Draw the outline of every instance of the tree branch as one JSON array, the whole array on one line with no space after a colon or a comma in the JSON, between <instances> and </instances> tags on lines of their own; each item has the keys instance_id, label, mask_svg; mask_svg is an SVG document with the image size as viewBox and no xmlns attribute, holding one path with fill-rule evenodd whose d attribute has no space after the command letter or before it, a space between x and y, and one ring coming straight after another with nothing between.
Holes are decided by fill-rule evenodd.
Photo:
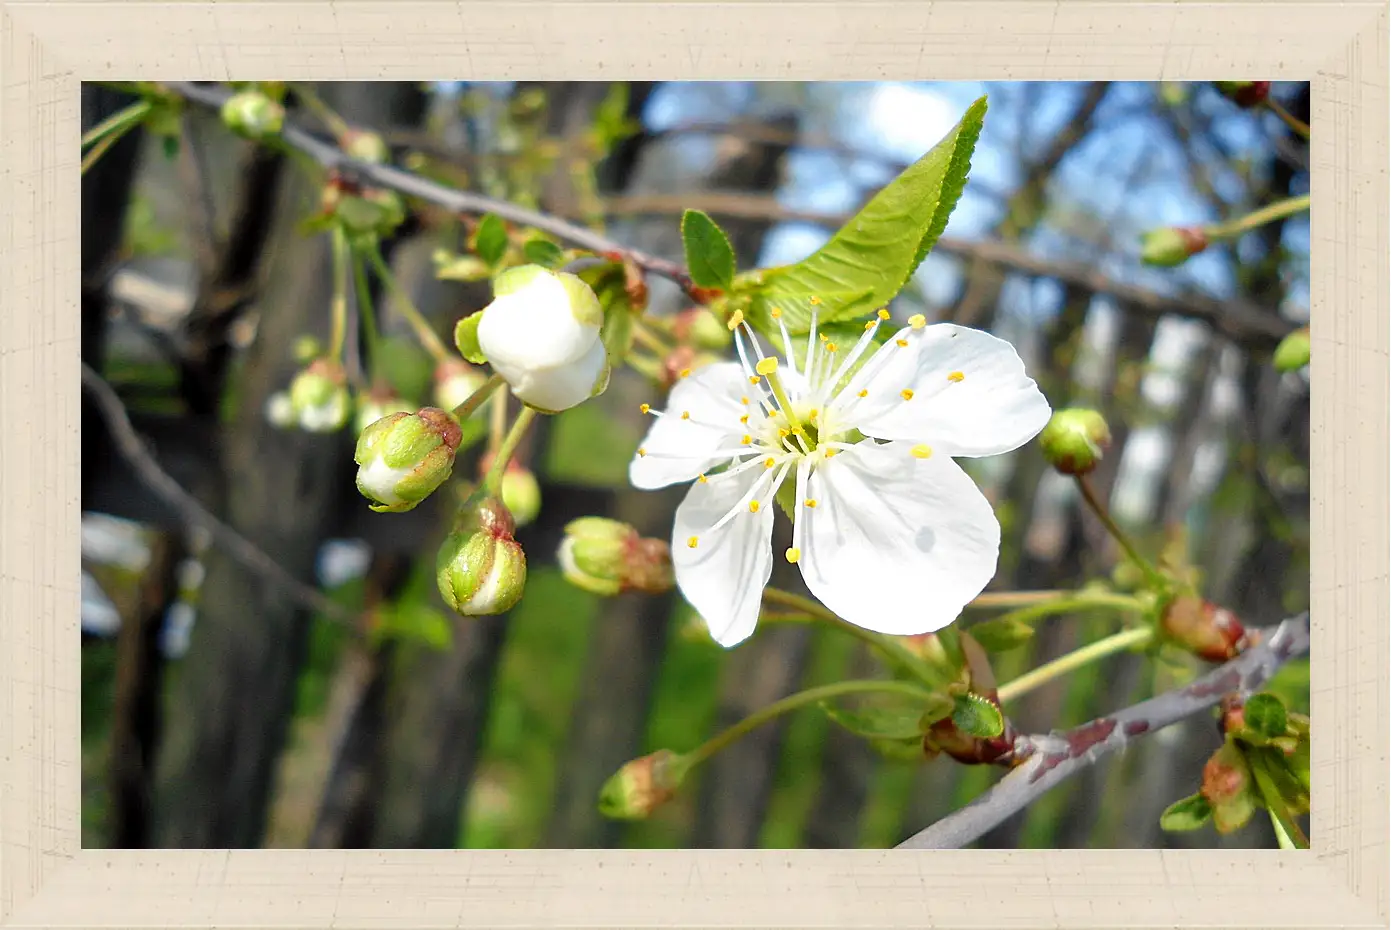
<instances>
[{"instance_id":1,"label":"tree branch","mask_svg":"<svg viewBox=\"0 0 1391 930\"><path fill-rule=\"evenodd\" d=\"M515 224L541 230L573 245L602 254L619 253L646 271L672 280L688 291L694 286L684 266L623 245L601 234L559 218L475 193L447 187L390 165L368 163L354 159L334 145L318 138L286 119L279 135L284 144L308 156L322 166L368 186L392 189L402 194L415 197L456 213L471 215L490 213ZM225 87L187 82L165 82L164 87L190 101L212 108L219 108L233 93Z\"/></svg>"},{"instance_id":2,"label":"tree branch","mask_svg":"<svg viewBox=\"0 0 1391 930\"><path fill-rule=\"evenodd\" d=\"M1159 730L1215 706L1227 693L1257 690L1285 663L1309 650L1309 616L1306 611L1261 634L1259 641L1234 659L1185 686L1059 734L1020 737L1015 750L1029 757L969 804L902 842L898 848L924 849L965 847L1069 778L1109 754L1123 749L1135 738Z\"/></svg>"},{"instance_id":3,"label":"tree branch","mask_svg":"<svg viewBox=\"0 0 1391 930\"><path fill-rule=\"evenodd\" d=\"M146 485L190 524L206 529L214 541L246 568L285 590L294 602L305 609L317 612L357 633L356 616L316 589L291 576L270 556L207 510L158 464L133 426L122 402L111 386L95 371L83 361L82 366L82 384L97 406L110 432L117 451Z\"/></svg>"}]
</instances>

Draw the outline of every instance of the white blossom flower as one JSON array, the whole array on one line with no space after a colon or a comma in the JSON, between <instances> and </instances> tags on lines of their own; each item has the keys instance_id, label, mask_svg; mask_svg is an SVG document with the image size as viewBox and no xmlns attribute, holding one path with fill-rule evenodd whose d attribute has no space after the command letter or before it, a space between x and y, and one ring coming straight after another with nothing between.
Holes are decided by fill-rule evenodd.
<instances>
[{"instance_id":1,"label":"white blossom flower","mask_svg":"<svg viewBox=\"0 0 1391 930\"><path fill-rule=\"evenodd\" d=\"M631 484L648 490L695 479L676 513L671 548L677 584L719 643L730 647L752 635L774 559L771 542L775 494L791 480L793 543L784 556L799 567L810 591L827 607L852 624L890 635L915 635L944 628L986 587L996 570L1001 529L989 502L952 457L979 457L1011 452L1037 435L1050 418L1050 407L1010 344L987 333L951 324L928 325L919 314L856 369L889 313L881 310L848 352L812 328L802 368L798 370L788 332L779 318L787 366L763 352L751 328L736 314L738 362L711 364L675 384L664 412L642 409L658 417L630 465Z\"/></svg>"},{"instance_id":2,"label":"white blossom flower","mask_svg":"<svg viewBox=\"0 0 1391 930\"><path fill-rule=\"evenodd\" d=\"M607 386L610 368L605 347L600 338L604 312L595 293L585 282L573 274L551 271L533 264L503 271L494 281L495 299L483 310L477 329L478 346L491 365L508 382L514 395L529 405L546 412L560 412L602 392Z\"/></svg>"}]
</instances>

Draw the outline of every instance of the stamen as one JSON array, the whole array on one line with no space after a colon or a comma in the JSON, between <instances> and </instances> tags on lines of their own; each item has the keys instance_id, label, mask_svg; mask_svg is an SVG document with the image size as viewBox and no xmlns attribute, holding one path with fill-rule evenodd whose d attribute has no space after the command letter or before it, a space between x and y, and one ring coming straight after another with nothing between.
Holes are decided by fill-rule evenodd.
<instances>
[{"instance_id":1,"label":"stamen","mask_svg":"<svg viewBox=\"0 0 1391 930\"><path fill-rule=\"evenodd\" d=\"M896 340L896 344L900 347L907 347L909 344L907 340L901 338Z\"/></svg>"},{"instance_id":2,"label":"stamen","mask_svg":"<svg viewBox=\"0 0 1391 930\"><path fill-rule=\"evenodd\" d=\"M781 309L777 307L771 307L770 310L770 316L774 319L780 319L782 315Z\"/></svg>"},{"instance_id":3,"label":"stamen","mask_svg":"<svg viewBox=\"0 0 1391 930\"><path fill-rule=\"evenodd\" d=\"M821 297L813 295L808 298L809 303L814 306L819 306L822 302Z\"/></svg>"},{"instance_id":4,"label":"stamen","mask_svg":"<svg viewBox=\"0 0 1391 930\"><path fill-rule=\"evenodd\" d=\"M794 547L786 549L785 557L789 563L795 564L799 561L801 553L799 548Z\"/></svg>"},{"instance_id":5,"label":"stamen","mask_svg":"<svg viewBox=\"0 0 1391 930\"><path fill-rule=\"evenodd\" d=\"M825 449L825 458L829 459L837 454L839 450L830 446Z\"/></svg>"},{"instance_id":6,"label":"stamen","mask_svg":"<svg viewBox=\"0 0 1391 930\"><path fill-rule=\"evenodd\" d=\"M696 548L698 544L698 537L693 535L688 538L687 543L688 547L692 549Z\"/></svg>"},{"instance_id":7,"label":"stamen","mask_svg":"<svg viewBox=\"0 0 1391 930\"><path fill-rule=\"evenodd\" d=\"M745 434L741 440L741 445L750 445L752 442L752 435Z\"/></svg>"},{"instance_id":8,"label":"stamen","mask_svg":"<svg viewBox=\"0 0 1391 930\"><path fill-rule=\"evenodd\" d=\"M681 420L689 420L691 416L689 411L683 411L681 415Z\"/></svg>"},{"instance_id":9,"label":"stamen","mask_svg":"<svg viewBox=\"0 0 1391 930\"><path fill-rule=\"evenodd\" d=\"M756 385L759 383L759 377L755 376L750 376L749 379L750 383Z\"/></svg>"},{"instance_id":10,"label":"stamen","mask_svg":"<svg viewBox=\"0 0 1391 930\"><path fill-rule=\"evenodd\" d=\"M647 450L641 447L637 449L637 455L640 457L645 457L647 454Z\"/></svg>"},{"instance_id":11,"label":"stamen","mask_svg":"<svg viewBox=\"0 0 1391 930\"><path fill-rule=\"evenodd\" d=\"M650 404L644 403L640 405L640 412L645 415L651 412L651 408Z\"/></svg>"},{"instance_id":12,"label":"stamen","mask_svg":"<svg viewBox=\"0 0 1391 930\"><path fill-rule=\"evenodd\" d=\"M903 389L900 394L904 401L910 401L914 396L914 392L910 389Z\"/></svg>"},{"instance_id":13,"label":"stamen","mask_svg":"<svg viewBox=\"0 0 1391 930\"><path fill-rule=\"evenodd\" d=\"M679 377L684 379L690 376L692 372L692 368L683 368L679 373Z\"/></svg>"},{"instance_id":14,"label":"stamen","mask_svg":"<svg viewBox=\"0 0 1391 930\"><path fill-rule=\"evenodd\" d=\"M747 396L741 396L740 401L741 405L748 405L750 401Z\"/></svg>"},{"instance_id":15,"label":"stamen","mask_svg":"<svg viewBox=\"0 0 1391 930\"><path fill-rule=\"evenodd\" d=\"M860 398L864 398L868 396L869 393L867 389L863 389L859 391L857 396Z\"/></svg>"},{"instance_id":16,"label":"stamen","mask_svg":"<svg viewBox=\"0 0 1391 930\"><path fill-rule=\"evenodd\" d=\"M926 324L925 316L921 314L915 314L909 318L908 321L909 326L916 330L921 330Z\"/></svg>"},{"instance_id":17,"label":"stamen","mask_svg":"<svg viewBox=\"0 0 1391 930\"><path fill-rule=\"evenodd\" d=\"M765 468L773 468L776 464L776 457L770 456L764 460L764 464Z\"/></svg>"},{"instance_id":18,"label":"stamen","mask_svg":"<svg viewBox=\"0 0 1391 930\"><path fill-rule=\"evenodd\" d=\"M750 513L755 513L759 512L760 506L759 501L755 499L749 502L748 508Z\"/></svg>"},{"instance_id":19,"label":"stamen","mask_svg":"<svg viewBox=\"0 0 1391 930\"><path fill-rule=\"evenodd\" d=\"M880 308L876 314L879 320L886 321L891 318L890 312L885 308Z\"/></svg>"},{"instance_id":20,"label":"stamen","mask_svg":"<svg viewBox=\"0 0 1391 930\"><path fill-rule=\"evenodd\" d=\"M805 506L809 508L815 508L818 504L818 500L813 498L808 498L805 502Z\"/></svg>"},{"instance_id":21,"label":"stamen","mask_svg":"<svg viewBox=\"0 0 1391 930\"><path fill-rule=\"evenodd\" d=\"M931 457L932 453L932 449L926 445L920 444L912 447L910 452L913 457L920 459L927 459Z\"/></svg>"},{"instance_id":22,"label":"stamen","mask_svg":"<svg viewBox=\"0 0 1391 930\"><path fill-rule=\"evenodd\" d=\"M698 483L702 483L703 484L708 483L708 478L705 474L701 474L697 479Z\"/></svg>"},{"instance_id":23,"label":"stamen","mask_svg":"<svg viewBox=\"0 0 1391 930\"><path fill-rule=\"evenodd\" d=\"M955 371L948 374L948 380L954 383L959 383L963 381L965 377L964 373L959 371Z\"/></svg>"},{"instance_id":24,"label":"stamen","mask_svg":"<svg viewBox=\"0 0 1391 930\"><path fill-rule=\"evenodd\" d=\"M758 374L766 377L772 375L777 371L778 363L776 357L769 357L760 360L755 369Z\"/></svg>"},{"instance_id":25,"label":"stamen","mask_svg":"<svg viewBox=\"0 0 1391 930\"><path fill-rule=\"evenodd\" d=\"M744 315L742 310L736 310L731 316L726 324L729 331L733 332L744 322Z\"/></svg>"},{"instance_id":26,"label":"stamen","mask_svg":"<svg viewBox=\"0 0 1391 930\"><path fill-rule=\"evenodd\" d=\"M749 414L745 414L740 417L740 423L747 425L750 417Z\"/></svg>"}]
</instances>

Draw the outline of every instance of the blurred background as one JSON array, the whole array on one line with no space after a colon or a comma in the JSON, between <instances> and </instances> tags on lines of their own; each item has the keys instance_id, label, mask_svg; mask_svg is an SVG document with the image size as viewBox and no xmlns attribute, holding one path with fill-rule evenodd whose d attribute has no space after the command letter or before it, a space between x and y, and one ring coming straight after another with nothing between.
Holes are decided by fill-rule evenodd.
<instances>
[{"instance_id":1,"label":"blurred background","mask_svg":"<svg viewBox=\"0 0 1391 930\"><path fill-rule=\"evenodd\" d=\"M372 607L378 623L366 641L215 546L134 471L89 395L83 398L82 473L83 840L86 847L888 847L982 792L999 770L882 758L812 707L755 732L695 772L677 798L640 823L606 821L595 809L600 785L627 760L663 747L683 751L773 699L814 684L878 673L857 642L804 627L770 627L730 652L711 643L678 595L598 598L564 582L553 559L565 523L586 513L613 516L664 539L684 488L645 493L626 487L626 465L646 425L636 406L656 393L635 377L617 378L605 396L542 423L520 453L542 483L540 516L518 534L531 564L525 599L507 616L459 620L438 599L432 563L450 511L440 504L400 515L371 514L353 487L352 438L275 430L262 411L298 367L290 347L300 334L327 335L331 286L327 239L298 229L318 205L317 183L297 160L235 139L212 113L189 107L177 151L138 131L123 138L82 178L82 357L114 386L153 457L192 495L293 575L353 614ZM1115 443L1095 477L1119 520L1152 546L1183 537L1210 599L1260 627L1308 606L1308 377L1276 374L1269 358L1281 336L1308 319L1308 216L1280 220L1168 270L1140 264L1138 237L1153 227L1219 222L1308 189L1307 147L1268 111L1242 108L1206 83L886 83L323 84L316 91L345 120L383 133L398 165L601 228L617 240L679 261L681 210L702 208L728 229L742 268L793 262L814 250L865 200L939 140L982 93L991 104L965 193L944 236L892 309L989 329L1014 343L1053 404L1090 403L1108 415ZM1159 812L1196 789L1202 764L1221 738L1206 715L1156 734L1059 788L982 839L985 847L1272 846L1264 817L1234 836L1161 833ZM1100 529L1033 446L970 466L1002 518L999 590L1070 587L1111 573ZM1198 665L1121 656L1040 689L1010 714L1027 733L1071 726L1186 680ZM462 248L459 229L424 209L384 245L393 268L442 335L490 298L485 284L436 281L432 253ZM1003 680L1099 635L1095 617L1049 619L1026 647L999 658ZM427 397L432 364L382 295L391 376L406 397ZM130 101L91 84L83 89L84 131ZM1307 710L1307 663L1293 663L1273 685L1296 709ZM1309 86L1275 83L1271 94L1307 122ZM654 313L686 309L676 288L651 278Z\"/></svg>"}]
</instances>

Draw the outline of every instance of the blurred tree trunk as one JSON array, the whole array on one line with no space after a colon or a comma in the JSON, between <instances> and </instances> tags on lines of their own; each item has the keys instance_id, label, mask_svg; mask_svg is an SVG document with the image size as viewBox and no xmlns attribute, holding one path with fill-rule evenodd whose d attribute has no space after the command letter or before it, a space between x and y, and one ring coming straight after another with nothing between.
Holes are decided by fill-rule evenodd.
<instances>
[{"instance_id":1,"label":"blurred tree trunk","mask_svg":"<svg viewBox=\"0 0 1391 930\"><path fill-rule=\"evenodd\" d=\"M807 824L804 844L809 848L852 849L859 847L863 815L871 782L879 757L866 741L837 724L828 728L821 761L821 784ZM883 667L867 647L856 644L845 674L846 679L885 677Z\"/></svg>"},{"instance_id":2,"label":"blurred tree trunk","mask_svg":"<svg viewBox=\"0 0 1391 930\"><path fill-rule=\"evenodd\" d=\"M666 644L676 593L658 597L621 597L607 601L601 611L581 691L574 708L571 736L558 769L562 774L544 844L553 848L611 847L617 843L623 824L600 817L596 803L604 780L640 751L650 698ZM753 145L732 155L704 180L707 187L723 190L766 191L775 188L786 145ZM674 510L685 493L683 486L654 493L625 487L616 494L613 516L637 527L644 535L669 538ZM725 225L741 267L749 267L757 258L768 223L741 221ZM680 259L680 239L672 237L673 223L637 225L632 237L652 253ZM614 416L635 417L639 398L615 408L635 379L616 379L605 402ZM749 643L735 654L748 656L759 650L759 643ZM654 310L660 300L660 290L653 289ZM701 784L717 778L712 768ZM644 162L643 172L657 170ZM795 128L789 120L783 120L786 129ZM703 828L697 825L697 846ZM764 768L771 770L771 757Z\"/></svg>"},{"instance_id":3,"label":"blurred tree trunk","mask_svg":"<svg viewBox=\"0 0 1391 930\"><path fill-rule=\"evenodd\" d=\"M162 847L255 847L261 842L276 758L283 744L293 706L295 681L304 654L309 617L279 591L220 552L209 553L198 618L188 652L172 680L168 705L169 730L159 768L156 838ZM223 434L220 452L228 522L299 578L312 581L318 552L350 487L350 450L346 435L321 436L277 430L263 418L268 395L284 387L294 370L286 349L301 332L325 332L333 281L324 236L303 240L295 229L314 193L306 178L297 177L280 200L270 241L275 244L267 285L259 300L258 332L236 386L238 410ZM415 85L340 83L324 87L325 98L349 120L371 125L387 124L420 107L422 95Z\"/></svg>"}]
</instances>

